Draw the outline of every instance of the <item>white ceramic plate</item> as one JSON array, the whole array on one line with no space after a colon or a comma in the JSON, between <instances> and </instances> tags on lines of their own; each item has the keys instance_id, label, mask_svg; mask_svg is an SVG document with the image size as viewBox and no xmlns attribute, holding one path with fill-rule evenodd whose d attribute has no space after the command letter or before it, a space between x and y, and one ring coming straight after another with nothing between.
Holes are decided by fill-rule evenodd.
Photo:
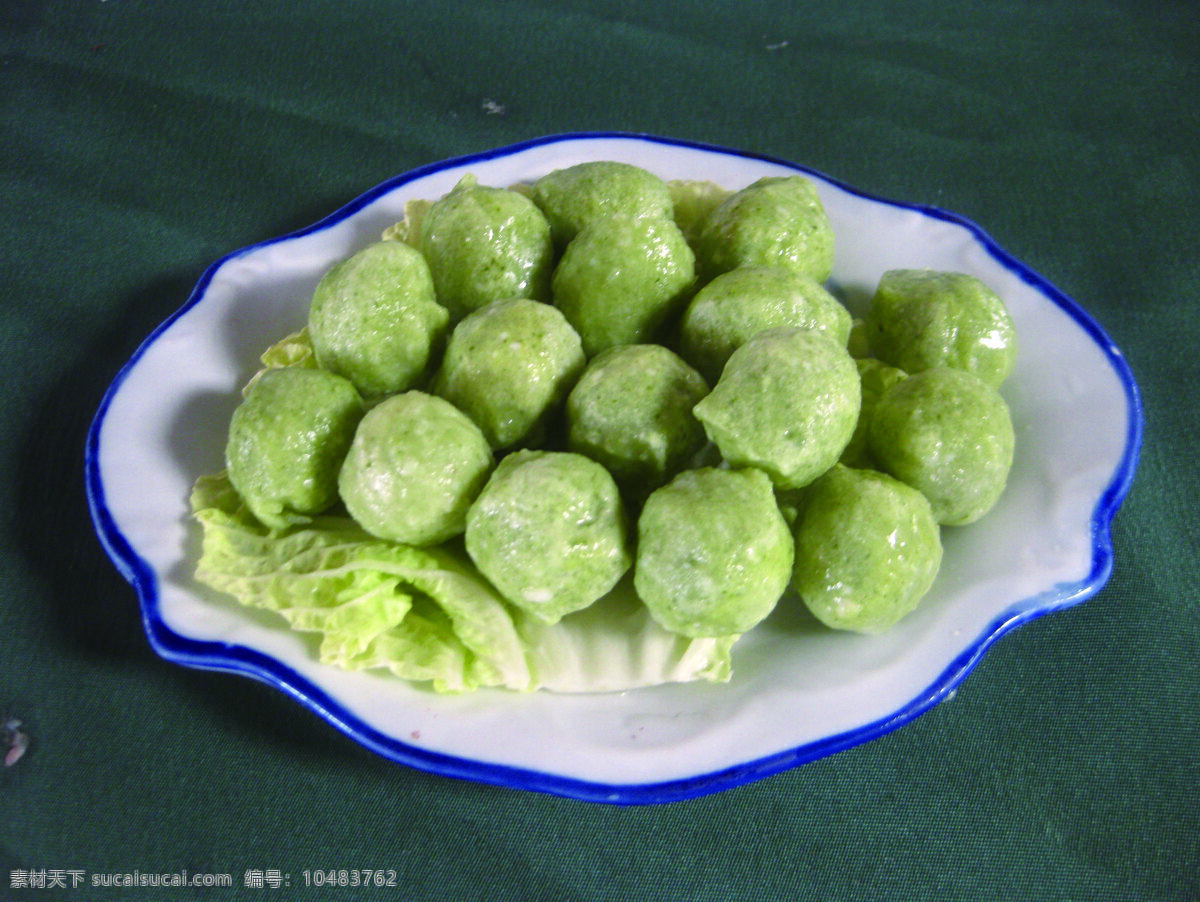
<instances>
[{"instance_id":1,"label":"white ceramic plate","mask_svg":"<svg viewBox=\"0 0 1200 902\"><path fill-rule=\"evenodd\" d=\"M162 656L185 665L243 673L277 686L368 747L393 760L436 773L597 801L632 803L674 801L739 785L877 737L946 699L996 638L1018 624L1089 597L1105 583L1111 570L1110 522L1133 477L1143 422L1137 389L1125 360L1097 324L1073 302L994 244L976 225L941 210L880 200L790 163L708 146L636 135L592 134L552 137L428 166L390 180L308 229L232 253L206 271L188 302L144 343L111 386L88 436L86 482L97 531L115 563L137 590L150 643ZM729 684L678 684L621 693L580 695L483 691L459 697L441 697L378 673L346 673L316 663L308 640L290 631L273 615L244 608L196 584L190 575L199 541L186 502L195 477L221 468L227 424L242 385L265 347L304 323L313 288L323 272L402 217L405 200L437 198L470 171L484 184L507 186L583 160L634 162L666 178L706 179L736 189L766 175L804 173L816 182L836 232L837 260L832 283L851 305L870 294L885 269L923 267L972 273L996 289L1010 307L1019 335L1019 360L1003 392L1011 407L1019 440L1010 483L998 507L974 525L946 530L943 572L921 607L887 635L868 638L816 628L809 619L775 615L737 644L734 676Z\"/></svg>"}]
</instances>

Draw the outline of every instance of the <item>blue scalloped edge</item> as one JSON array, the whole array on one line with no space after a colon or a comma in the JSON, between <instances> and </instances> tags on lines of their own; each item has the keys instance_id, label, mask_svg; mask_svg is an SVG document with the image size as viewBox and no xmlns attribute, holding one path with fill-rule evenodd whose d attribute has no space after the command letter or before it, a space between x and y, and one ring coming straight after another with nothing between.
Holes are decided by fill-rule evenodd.
<instances>
[{"instance_id":1,"label":"blue scalloped edge","mask_svg":"<svg viewBox=\"0 0 1200 902\"><path fill-rule=\"evenodd\" d=\"M876 739L910 722L950 696L996 641L1013 629L1042 615L1078 604L1096 594L1107 582L1113 569L1112 522L1131 486L1143 441L1144 415L1140 392L1127 361L1098 323L1068 296L1000 248L983 229L967 218L932 206L897 202L864 192L817 171L782 159L693 141L625 132L583 132L547 136L422 166L381 183L309 227L229 253L206 269L185 304L148 336L114 378L89 429L85 449L85 486L91 515L101 543L123 577L134 587L141 605L145 629L152 648L164 659L193 668L235 673L252 677L279 689L370 750L393 761L438 775L509 788L534 791L585 801L624 805L658 804L690 799L744 785ZM1093 553L1091 572L1080 582L1062 584L1038 595L1018 601L991 622L921 694L886 718L782 752L713 772L665 782L634 784L598 783L445 755L405 744L354 717L323 690L274 658L244 646L192 640L169 629L161 617L157 582L152 568L137 555L116 525L108 509L98 464L99 436L107 410L129 372L162 332L202 299L214 274L223 264L259 248L321 230L343 220L381 196L409 182L449 168L510 155L548 144L597 139L637 140L759 160L806 172L859 197L951 222L967 229L1002 266L1016 274L1066 312L1103 351L1125 389L1129 415L1124 454L1091 517Z\"/></svg>"}]
</instances>

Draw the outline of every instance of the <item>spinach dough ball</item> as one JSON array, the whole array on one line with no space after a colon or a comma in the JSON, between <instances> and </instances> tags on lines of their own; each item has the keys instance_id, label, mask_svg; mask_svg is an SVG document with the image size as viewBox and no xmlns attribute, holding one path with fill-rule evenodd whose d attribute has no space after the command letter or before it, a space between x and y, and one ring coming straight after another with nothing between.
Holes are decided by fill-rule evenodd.
<instances>
[{"instance_id":1,"label":"spinach dough ball","mask_svg":"<svg viewBox=\"0 0 1200 902\"><path fill-rule=\"evenodd\" d=\"M719 205L705 221L697 246L698 267L707 280L740 266L783 265L824 283L832 273L834 253L833 230L814 183L804 176L765 177L733 194Z\"/></svg>"},{"instance_id":2,"label":"spinach dough ball","mask_svg":"<svg viewBox=\"0 0 1200 902\"><path fill-rule=\"evenodd\" d=\"M453 330L434 384L434 392L467 413L481 429L493 448L504 449L538 436L547 418L563 400L586 363L579 336L556 308L531 299L510 299L492 303L466 317Z\"/></svg>"},{"instance_id":3,"label":"spinach dough ball","mask_svg":"<svg viewBox=\"0 0 1200 902\"><path fill-rule=\"evenodd\" d=\"M854 316L847 343L847 349L855 359L872 358L865 320Z\"/></svg>"},{"instance_id":4,"label":"spinach dough ball","mask_svg":"<svg viewBox=\"0 0 1200 902\"><path fill-rule=\"evenodd\" d=\"M777 506L770 479L761 471L702 468L685 471L649 497L638 520L638 543L634 577L635 589L653 618L666 629L692 638L736 635L748 631L771 613L790 581L794 555L792 535Z\"/></svg>"},{"instance_id":5,"label":"spinach dough ball","mask_svg":"<svg viewBox=\"0 0 1200 902\"><path fill-rule=\"evenodd\" d=\"M643 497L673 476L707 443L704 431L691 409L710 391L703 377L670 350L657 344L617 346L595 356L567 398L568 446L604 465L622 486Z\"/></svg>"},{"instance_id":6,"label":"spinach dough ball","mask_svg":"<svg viewBox=\"0 0 1200 902\"><path fill-rule=\"evenodd\" d=\"M567 247L555 271L552 284L554 302L581 336L585 353L591 357L612 346L652 341L660 325L687 302L694 278L694 254L674 221L668 218L611 216L596 220L584 228Z\"/></svg>"},{"instance_id":7,"label":"spinach dough ball","mask_svg":"<svg viewBox=\"0 0 1200 902\"><path fill-rule=\"evenodd\" d=\"M860 410L861 388L857 366L844 347L819 333L806 329L782 327L760 333L733 352L712 392L695 406L694 412L725 460L735 466L753 466L764 470L780 490L804 487L836 462L852 437Z\"/></svg>"},{"instance_id":8,"label":"spinach dough ball","mask_svg":"<svg viewBox=\"0 0 1200 902\"><path fill-rule=\"evenodd\" d=\"M543 212L550 224L554 241L559 248L564 248L583 229L594 221L617 214L636 217L671 218L673 210L673 201L666 182L648 171L631 164L613 161L590 161L550 172L533 184L531 192L532 199Z\"/></svg>"},{"instance_id":9,"label":"spinach dough ball","mask_svg":"<svg viewBox=\"0 0 1200 902\"><path fill-rule=\"evenodd\" d=\"M465 539L466 550L478 569L512 605L547 623L555 623L565 615L586 608L613 588L632 564L626 515L615 482L602 465L574 453L521 450L504 457L468 514Z\"/></svg>"},{"instance_id":10,"label":"spinach dough ball","mask_svg":"<svg viewBox=\"0 0 1200 902\"><path fill-rule=\"evenodd\" d=\"M416 391L391 396L370 410L360 423L338 478L340 494L350 515L368 532L377 537L415 546L436 544L464 532L467 511L488 478L494 463L492 452L480 429L464 414L444 399Z\"/></svg>"},{"instance_id":11,"label":"spinach dough ball","mask_svg":"<svg viewBox=\"0 0 1200 902\"><path fill-rule=\"evenodd\" d=\"M914 374L890 387L876 400L868 429L868 450L884 471L922 492L929 500L940 524L960 525L976 521L995 505L1006 485L1014 454L1014 432L1009 409L998 391L966 371L940 367Z\"/></svg>"},{"instance_id":12,"label":"spinach dough ball","mask_svg":"<svg viewBox=\"0 0 1200 902\"><path fill-rule=\"evenodd\" d=\"M690 244L694 247L704 223L713 210L734 192L710 181L684 180L670 180L667 184L673 207L673 217Z\"/></svg>"},{"instance_id":13,"label":"spinach dough ball","mask_svg":"<svg viewBox=\"0 0 1200 902\"><path fill-rule=\"evenodd\" d=\"M309 331L316 358L321 366L348 378L366 398L375 398L405 390L416 384L426 373L432 355L442 342L450 318L447 310L437 302L430 270L420 252L403 242L391 240L372 244L331 268L316 286L310 310Z\"/></svg>"},{"instance_id":14,"label":"spinach dough ball","mask_svg":"<svg viewBox=\"0 0 1200 902\"><path fill-rule=\"evenodd\" d=\"M517 191L480 186L468 175L451 192L432 204L422 222L420 246L431 271L438 301L449 310L452 321L458 321L468 313L496 300L517 297L548 301L555 254L548 222L532 200Z\"/></svg>"},{"instance_id":15,"label":"spinach dough ball","mask_svg":"<svg viewBox=\"0 0 1200 902\"><path fill-rule=\"evenodd\" d=\"M758 333L774 327L790 326L815 329L845 347L850 334L851 316L848 310L820 284L809 276L778 266L748 266L735 269L716 277L697 292L681 319L679 330L681 355L700 371L710 382L716 382L727 360L734 350Z\"/></svg>"},{"instance_id":16,"label":"spinach dough ball","mask_svg":"<svg viewBox=\"0 0 1200 902\"><path fill-rule=\"evenodd\" d=\"M324 510L337 501L337 474L363 412L362 400L350 381L327 371L309 368L275 368L262 373L232 416L226 449L226 467L231 484L253 515L270 528L283 528Z\"/></svg>"},{"instance_id":17,"label":"spinach dough ball","mask_svg":"<svg viewBox=\"0 0 1200 902\"><path fill-rule=\"evenodd\" d=\"M913 374L939 365L969 371L994 388L1003 383L1015 365L1016 349L1015 328L1007 307L999 296L980 280L967 274L929 270L891 270L882 275L866 317L866 327L872 354L887 363Z\"/></svg>"},{"instance_id":18,"label":"spinach dough ball","mask_svg":"<svg viewBox=\"0 0 1200 902\"><path fill-rule=\"evenodd\" d=\"M878 399L887 389L908 376L902 370L889 366L874 358L856 358L855 362L860 375L861 397L860 411L853 435L840 457L840 462L850 467L878 468L870 454L867 439L872 412Z\"/></svg>"},{"instance_id":19,"label":"spinach dough ball","mask_svg":"<svg viewBox=\"0 0 1200 902\"><path fill-rule=\"evenodd\" d=\"M933 583L942 559L940 530L929 503L921 493L888 475L870 470L851 469L839 464L806 488L795 528L794 584L805 605L823 623L831 628L866 633L881 633L916 608Z\"/></svg>"}]
</instances>

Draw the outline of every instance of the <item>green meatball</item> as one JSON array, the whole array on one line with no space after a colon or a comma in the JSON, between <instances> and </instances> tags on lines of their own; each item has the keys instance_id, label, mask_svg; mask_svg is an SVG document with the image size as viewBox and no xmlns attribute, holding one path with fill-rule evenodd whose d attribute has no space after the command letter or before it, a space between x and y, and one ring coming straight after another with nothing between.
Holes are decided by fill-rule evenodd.
<instances>
[{"instance_id":1,"label":"green meatball","mask_svg":"<svg viewBox=\"0 0 1200 902\"><path fill-rule=\"evenodd\" d=\"M754 466L765 471L780 490L798 488L808 484L836 462L853 435L861 404L861 388L857 367L845 347L813 330L782 326L759 334L733 352L714 390L694 407L694 412L725 460L735 466Z\"/></svg>"},{"instance_id":2,"label":"green meatball","mask_svg":"<svg viewBox=\"0 0 1200 902\"><path fill-rule=\"evenodd\" d=\"M492 451L481 431L467 416L445 400L416 390L388 397L368 412L360 423L340 473L338 487L348 512L366 531L378 537L417 546L439 543L464 532L468 508L481 490L494 466Z\"/></svg>"},{"instance_id":3,"label":"green meatball","mask_svg":"<svg viewBox=\"0 0 1200 902\"><path fill-rule=\"evenodd\" d=\"M595 356L567 398L568 444L571 450L582 453L603 464L622 486L641 498L673 476L706 444L705 432L691 410L710 390L702 376L669 349L659 345L643 344L614 347Z\"/></svg>"},{"instance_id":4,"label":"green meatball","mask_svg":"<svg viewBox=\"0 0 1200 902\"><path fill-rule=\"evenodd\" d=\"M726 362L735 349L758 333L774 327L790 326L815 329L845 347L850 334L851 316L847 309L819 283L809 276L778 266L745 266L719 275L698 291L681 319L679 330L681 354L711 382L717 381Z\"/></svg>"},{"instance_id":5,"label":"green meatball","mask_svg":"<svg viewBox=\"0 0 1200 902\"><path fill-rule=\"evenodd\" d=\"M958 526L977 520L993 507L1004 490L1013 459L1015 438L1009 408L998 391L967 371L941 367L914 374L888 388L875 403L868 430L868 450L884 471L922 492L929 499L939 523Z\"/></svg>"},{"instance_id":6,"label":"green meatball","mask_svg":"<svg viewBox=\"0 0 1200 902\"><path fill-rule=\"evenodd\" d=\"M615 482L602 466L578 453L523 450L505 456L468 514L465 539L466 550L478 569L511 604L544 622L555 623L564 616L587 607L609 592L632 564L626 515Z\"/></svg>"},{"instance_id":7,"label":"green meatball","mask_svg":"<svg viewBox=\"0 0 1200 902\"><path fill-rule=\"evenodd\" d=\"M764 177L733 194L714 209L705 222L697 246L698 267L707 279L741 266L783 265L824 283L832 273L835 235L814 183L804 176Z\"/></svg>"},{"instance_id":8,"label":"green meatball","mask_svg":"<svg viewBox=\"0 0 1200 902\"><path fill-rule=\"evenodd\" d=\"M568 245L554 273L552 286L554 302L581 336L585 353L591 357L611 346L651 342L665 320L687 303L694 278L694 255L677 225L668 218L612 216L591 222Z\"/></svg>"},{"instance_id":9,"label":"green meatball","mask_svg":"<svg viewBox=\"0 0 1200 902\"><path fill-rule=\"evenodd\" d=\"M889 628L917 607L936 577L942 558L940 529L927 499L920 492L885 474L837 465L806 489L795 529L794 585L806 606L822 622L831 628L876 634Z\"/></svg>"},{"instance_id":10,"label":"green meatball","mask_svg":"<svg viewBox=\"0 0 1200 902\"><path fill-rule=\"evenodd\" d=\"M638 521L638 542L634 576L635 589L653 618L666 629L690 637L738 635L752 629L773 610L790 581L795 549L791 534L775 502L771 481L762 471L703 468L684 471L648 498Z\"/></svg>"},{"instance_id":11,"label":"green meatball","mask_svg":"<svg viewBox=\"0 0 1200 902\"><path fill-rule=\"evenodd\" d=\"M517 191L477 185L473 177L466 177L455 189L431 205L422 223L420 247L429 266L439 302L449 310L452 322L496 300L517 297L548 301L555 253L547 220L531 200Z\"/></svg>"},{"instance_id":12,"label":"green meatball","mask_svg":"<svg viewBox=\"0 0 1200 902\"><path fill-rule=\"evenodd\" d=\"M897 368L889 366L874 358L856 358L855 362L859 372L861 389L861 403L859 416L852 436L840 458L840 462L850 467L860 467L877 468L869 452L867 438L871 416L875 404L880 396L895 383L907 377L907 374Z\"/></svg>"},{"instance_id":13,"label":"green meatball","mask_svg":"<svg viewBox=\"0 0 1200 902\"><path fill-rule=\"evenodd\" d=\"M273 528L283 528L325 510L337 500L337 474L363 412L363 402L353 385L346 379L324 370L291 367L266 370L255 382L232 416L226 449L226 461L229 480L250 511L264 524Z\"/></svg>"},{"instance_id":14,"label":"green meatball","mask_svg":"<svg viewBox=\"0 0 1200 902\"><path fill-rule=\"evenodd\" d=\"M847 348L851 355L857 359L870 358L872 355L870 349L866 323L863 319L854 316L847 342Z\"/></svg>"},{"instance_id":15,"label":"green meatball","mask_svg":"<svg viewBox=\"0 0 1200 902\"><path fill-rule=\"evenodd\" d=\"M436 301L434 287L428 266L419 251L400 241L382 241L367 247L331 268L317 285L310 308L309 333L319 365L348 378L366 398L375 398L409 389L425 376L432 356L440 346L449 322L449 312Z\"/></svg>"},{"instance_id":16,"label":"green meatball","mask_svg":"<svg viewBox=\"0 0 1200 902\"><path fill-rule=\"evenodd\" d=\"M682 180L672 180L667 183L673 206L673 217L690 244L694 247L704 223L713 210L733 193L729 190L710 181Z\"/></svg>"},{"instance_id":17,"label":"green meatball","mask_svg":"<svg viewBox=\"0 0 1200 902\"><path fill-rule=\"evenodd\" d=\"M617 214L638 217L671 218L673 210L673 201L666 182L648 171L631 164L613 161L590 161L553 171L535 182L531 191L532 199L548 219L556 246L563 249L583 229L596 220Z\"/></svg>"},{"instance_id":18,"label":"green meatball","mask_svg":"<svg viewBox=\"0 0 1200 902\"><path fill-rule=\"evenodd\" d=\"M469 315L454 328L434 384L434 393L453 403L477 423L493 448L502 449L539 437L546 420L563 400L586 363L579 336L558 309L531 299L509 299L495 302Z\"/></svg>"},{"instance_id":19,"label":"green meatball","mask_svg":"<svg viewBox=\"0 0 1200 902\"><path fill-rule=\"evenodd\" d=\"M882 275L866 317L867 334L872 353L881 360L913 374L939 365L968 371L995 388L1003 383L1015 365L1016 337L1014 324L1003 300L980 280L967 274L929 270L891 270Z\"/></svg>"}]
</instances>

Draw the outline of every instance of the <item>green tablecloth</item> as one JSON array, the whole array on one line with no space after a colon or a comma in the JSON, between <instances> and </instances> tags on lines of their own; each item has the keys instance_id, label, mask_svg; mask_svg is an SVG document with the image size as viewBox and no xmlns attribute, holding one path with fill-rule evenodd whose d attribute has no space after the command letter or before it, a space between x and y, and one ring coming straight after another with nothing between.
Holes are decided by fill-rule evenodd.
<instances>
[{"instance_id":1,"label":"green tablecloth","mask_svg":"<svg viewBox=\"0 0 1200 902\"><path fill-rule=\"evenodd\" d=\"M22 720L29 751L0 774L0 899L375 899L350 888L302 889L305 869L394 869L399 885L378 899L897 899L1194 900L1200 898L1200 613L1196 580L1200 201L1200 7L1189 1L804 3L465 2L8 0L0 11L0 210L0 716ZM610 807L438 777L393 764L362 748L279 692L243 678L185 669L158 659L145 639L135 594L104 554L90 522L82 481L83 438L109 381L150 331L182 304L206 265L229 251L311 223L386 178L421 164L537 136L583 130L628 130L726 145L794 160L886 197L947 208L977 220L1000 244L1087 308L1125 353L1144 393L1147 431L1137 479L1114 525L1115 573L1087 603L1036 621L999 640L951 700L884 738L738 789L666 806ZM228 889L24 888L26 877L89 883L95 875L186 871L232 875Z\"/></svg>"}]
</instances>

